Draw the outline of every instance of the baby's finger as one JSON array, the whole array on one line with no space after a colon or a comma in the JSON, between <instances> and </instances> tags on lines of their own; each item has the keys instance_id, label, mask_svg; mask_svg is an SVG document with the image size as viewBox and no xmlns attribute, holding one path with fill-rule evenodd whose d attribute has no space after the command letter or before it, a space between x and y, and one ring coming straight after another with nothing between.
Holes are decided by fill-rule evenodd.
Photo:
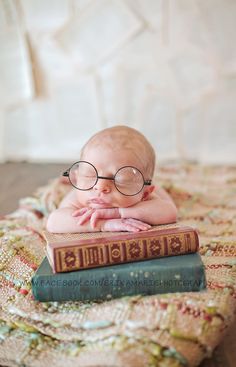
<instances>
[{"instance_id":1,"label":"baby's finger","mask_svg":"<svg viewBox=\"0 0 236 367\"><path fill-rule=\"evenodd\" d=\"M85 213L88 209L86 208L82 208L75 210L72 214L73 217L79 216Z\"/></svg>"},{"instance_id":2,"label":"baby's finger","mask_svg":"<svg viewBox=\"0 0 236 367\"><path fill-rule=\"evenodd\" d=\"M77 223L77 224L81 225L85 223L85 222L89 220L93 212L93 209L90 209L86 211L79 219Z\"/></svg>"},{"instance_id":3,"label":"baby's finger","mask_svg":"<svg viewBox=\"0 0 236 367\"><path fill-rule=\"evenodd\" d=\"M152 227L148 224L132 218L128 218L127 221L129 224L141 230L147 230L151 228Z\"/></svg>"},{"instance_id":4,"label":"baby's finger","mask_svg":"<svg viewBox=\"0 0 236 367\"><path fill-rule=\"evenodd\" d=\"M98 219L101 218L99 211L98 210L94 212L93 212L90 219L91 227L94 229L96 226Z\"/></svg>"},{"instance_id":5,"label":"baby's finger","mask_svg":"<svg viewBox=\"0 0 236 367\"><path fill-rule=\"evenodd\" d=\"M120 218L119 208L106 208L104 209L97 209L92 215L90 220L92 228L95 228L96 224L98 219L116 219Z\"/></svg>"},{"instance_id":6,"label":"baby's finger","mask_svg":"<svg viewBox=\"0 0 236 367\"><path fill-rule=\"evenodd\" d=\"M140 230L139 228L127 222L125 222L124 225L124 230L131 232L139 232Z\"/></svg>"}]
</instances>

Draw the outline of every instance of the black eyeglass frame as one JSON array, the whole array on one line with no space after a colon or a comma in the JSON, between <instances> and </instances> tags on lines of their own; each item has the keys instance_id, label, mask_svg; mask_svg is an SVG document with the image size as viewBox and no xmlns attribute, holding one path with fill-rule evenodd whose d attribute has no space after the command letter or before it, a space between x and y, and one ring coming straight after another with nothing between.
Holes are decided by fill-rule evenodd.
<instances>
[{"instance_id":1,"label":"black eyeglass frame","mask_svg":"<svg viewBox=\"0 0 236 367\"><path fill-rule=\"evenodd\" d=\"M141 171L137 168L133 166L129 166L127 165L122 167L118 169L114 176L114 177L99 176L98 173L98 172L95 166L89 162L82 160L80 161L78 161L72 164L72 166L64 172L63 172L62 176L67 177L68 177L70 182L72 186L81 191L87 191L91 190L97 183L99 178L100 179L111 180L113 181L116 188L122 195L129 196L134 196L140 193L142 190L144 186L150 186L152 182L152 180L145 180L143 175ZM119 171L124 168L128 168L126 167L132 168L138 171L141 175L143 179L143 184L141 188L137 193L133 194L125 194L120 191L117 187L115 182L115 178ZM70 177L70 171L74 165L78 164L81 163L86 163L93 167L96 173L97 177L95 182L94 185L87 189L81 189L74 185L71 180Z\"/></svg>"}]
</instances>

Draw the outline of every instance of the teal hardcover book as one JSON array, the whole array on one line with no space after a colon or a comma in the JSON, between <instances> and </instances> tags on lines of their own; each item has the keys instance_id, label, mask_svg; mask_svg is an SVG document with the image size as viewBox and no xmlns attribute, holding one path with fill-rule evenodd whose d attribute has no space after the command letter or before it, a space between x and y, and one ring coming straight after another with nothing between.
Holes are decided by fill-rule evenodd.
<instances>
[{"instance_id":1,"label":"teal hardcover book","mask_svg":"<svg viewBox=\"0 0 236 367\"><path fill-rule=\"evenodd\" d=\"M124 296L129 296L141 294L146 295L175 292L199 291L204 289L206 284L204 267L199 253L198 253L154 259L130 263L118 264L113 266L109 266L63 273L53 273L47 258L45 257L32 279L32 291L35 299L42 302L53 301L86 301L107 300Z\"/></svg>"}]
</instances>

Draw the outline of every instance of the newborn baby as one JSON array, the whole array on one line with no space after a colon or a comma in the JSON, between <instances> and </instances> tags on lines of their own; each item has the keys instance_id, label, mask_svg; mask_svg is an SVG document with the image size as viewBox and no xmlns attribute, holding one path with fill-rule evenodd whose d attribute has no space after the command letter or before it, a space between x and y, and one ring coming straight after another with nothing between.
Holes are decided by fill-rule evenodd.
<instances>
[{"instance_id":1,"label":"newborn baby","mask_svg":"<svg viewBox=\"0 0 236 367\"><path fill-rule=\"evenodd\" d=\"M155 151L144 135L132 128L125 126L115 126L103 130L92 136L84 146L81 152L80 160L72 165L64 174L69 180L73 189L67 194L60 204L59 208L50 214L47 223L47 230L54 233L105 231L126 231L135 232L149 229L151 225L164 224L176 222L177 214L176 206L166 191L152 182L155 165Z\"/></svg>"}]
</instances>

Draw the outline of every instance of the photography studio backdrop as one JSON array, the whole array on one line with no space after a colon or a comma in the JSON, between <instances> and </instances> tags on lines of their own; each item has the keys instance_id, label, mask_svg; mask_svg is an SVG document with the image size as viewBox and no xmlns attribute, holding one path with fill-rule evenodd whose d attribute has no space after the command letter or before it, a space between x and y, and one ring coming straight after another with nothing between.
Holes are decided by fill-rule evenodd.
<instances>
[{"instance_id":1,"label":"photography studio backdrop","mask_svg":"<svg viewBox=\"0 0 236 367\"><path fill-rule=\"evenodd\" d=\"M137 128L148 137L156 149L159 160L182 158L196 160L202 163L222 163L231 164L236 162L236 53L235 42L236 2L231 0L22 0L0 1L0 160L43 162L71 162L75 160L84 142L99 129L117 124L124 124Z\"/></svg>"}]
</instances>

